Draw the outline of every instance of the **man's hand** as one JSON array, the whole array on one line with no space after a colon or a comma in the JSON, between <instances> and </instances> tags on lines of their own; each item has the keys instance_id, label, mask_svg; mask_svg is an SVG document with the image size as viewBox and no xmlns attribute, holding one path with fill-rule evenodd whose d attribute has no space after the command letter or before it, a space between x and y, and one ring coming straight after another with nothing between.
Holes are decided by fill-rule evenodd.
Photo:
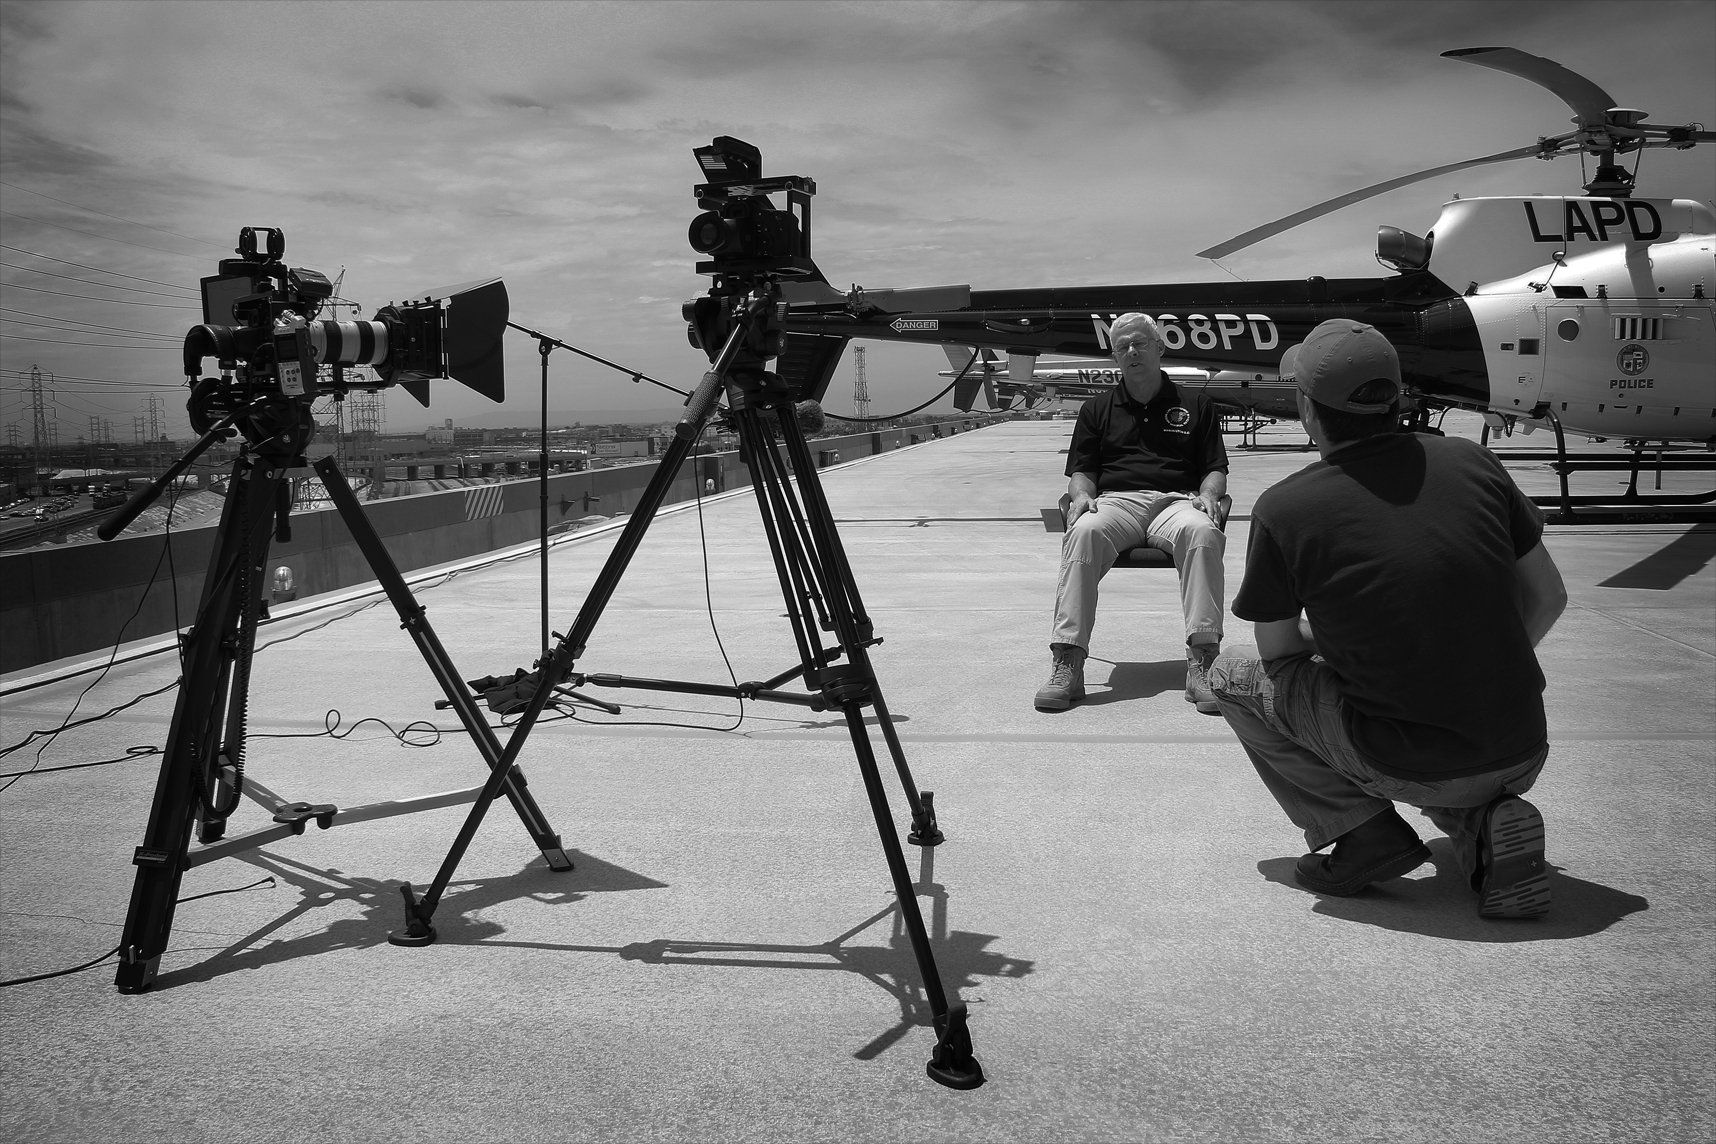
<instances>
[{"instance_id":1,"label":"man's hand","mask_svg":"<svg viewBox=\"0 0 1716 1144\"><path fill-rule=\"evenodd\" d=\"M1070 478L1067 492L1069 497L1066 513L1066 526L1069 530L1075 521L1086 512L1093 512L1097 510L1096 499L1097 495L1096 478L1094 474L1075 472Z\"/></svg>"}]
</instances>

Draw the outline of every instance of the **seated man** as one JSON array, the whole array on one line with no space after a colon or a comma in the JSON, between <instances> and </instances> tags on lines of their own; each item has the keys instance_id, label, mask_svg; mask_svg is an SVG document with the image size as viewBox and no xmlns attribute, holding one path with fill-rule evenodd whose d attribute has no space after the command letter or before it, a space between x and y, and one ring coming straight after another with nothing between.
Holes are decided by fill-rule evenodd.
<instances>
[{"instance_id":1,"label":"seated man","mask_svg":"<svg viewBox=\"0 0 1716 1144\"><path fill-rule=\"evenodd\" d=\"M1375 328L1345 319L1326 321L1283 357L1282 376L1296 379L1301 417L1322 458L1267 490L1253 508L1245 575L1232 610L1255 624L1257 647L1222 655L1210 669L1211 689L1266 786L1313 851L1297 861L1296 880L1313 891L1342 896L1413 870L1430 854L1394 802L1415 805L1453 840L1455 854L1487 917L1532 917L1548 911L1550 898L1541 814L1518 796L1531 788L1547 756L1542 674L1533 649L1561 614L1567 600L1559 572L1541 542L1543 518L1489 451L1470 441L1398 432L1399 363L1394 348Z\"/></svg>"},{"instance_id":2,"label":"seated man","mask_svg":"<svg viewBox=\"0 0 1716 1144\"><path fill-rule=\"evenodd\" d=\"M1111 345L1123 378L1114 390L1085 402L1075 426L1067 464L1070 495L1050 649L1053 657L1052 677L1034 696L1037 710L1064 710L1084 695L1083 666L1095 617L1098 582L1122 552L1146 544L1172 552L1179 573L1188 662L1186 699L1208 715L1220 714L1204 676L1219 649L1222 634L1224 537L1219 522L1228 466L1217 410L1203 392L1180 390L1160 368L1163 340L1152 318L1131 312L1116 319L1110 330Z\"/></svg>"}]
</instances>

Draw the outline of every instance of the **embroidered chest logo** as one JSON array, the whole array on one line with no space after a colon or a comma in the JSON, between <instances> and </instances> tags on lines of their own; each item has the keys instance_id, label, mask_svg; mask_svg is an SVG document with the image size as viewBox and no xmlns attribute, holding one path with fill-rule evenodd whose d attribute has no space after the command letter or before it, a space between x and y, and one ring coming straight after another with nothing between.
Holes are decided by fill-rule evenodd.
<instances>
[{"instance_id":1,"label":"embroidered chest logo","mask_svg":"<svg viewBox=\"0 0 1716 1144\"><path fill-rule=\"evenodd\" d=\"M1167 410L1164 419L1170 429L1183 431L1187 429L1192 419L1189 411L1182 407L1175 406Z\"/></svg>"}]
</instances>

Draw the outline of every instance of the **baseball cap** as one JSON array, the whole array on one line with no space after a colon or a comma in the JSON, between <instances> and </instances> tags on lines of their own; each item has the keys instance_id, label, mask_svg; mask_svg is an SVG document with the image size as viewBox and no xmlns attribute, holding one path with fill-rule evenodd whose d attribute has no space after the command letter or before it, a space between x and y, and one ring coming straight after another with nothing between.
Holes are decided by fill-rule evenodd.
<instances>
[{"instance_id":1,"label":"baseball cap","mask_svg":"<svg viewBox=\"0 0 1716 1144\"><path fill-rule=\"evenodd\" d=\"M1331 319L1316 326L1301 344L1283 354L1282 377L1291 374L1298 389L1322 405L1339 410L1361 414L1385 413L1400 394L1401 380L1397 351L1374 326L1346 319ZM1380 403L1352 402L1351 395L1363 385L1378 378L1392 383L1392 392Z\"/></svg>"}]
</instances>

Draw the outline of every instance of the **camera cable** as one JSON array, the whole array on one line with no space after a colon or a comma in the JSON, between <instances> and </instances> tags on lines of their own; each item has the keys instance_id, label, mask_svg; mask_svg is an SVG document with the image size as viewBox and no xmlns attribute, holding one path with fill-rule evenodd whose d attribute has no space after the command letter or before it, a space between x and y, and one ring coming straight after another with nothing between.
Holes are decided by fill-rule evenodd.
<instances>
[{"instance_id":1,"label":"camera cable","mask_svg":"<svg viewBox=\"0 0 1716 1144\"><path fill-rule=\"evenodd\" d=\"M93 968L119 953L121 946L117 944L113 949L87 962L69 968L16 978L0 980L0 988L13 986L65 976ZM210 891L177 899L175 904L182 904L203 898L246 891L266 885L271 887L277 885L275 877L270 875L243 886Z\"/></svg>"},{"instance_id":2,"label":"camera cable","mask_svg":"<svg viewBox=\"0 0 1716 1144\"><path fill-rule=\"evenodd\" d=\"M927 401L914 408L894 414L876 417L846 417L825 412L825 416L834 420L851 423L878 423L896 420L927 408L951 391L964 379L978 360L980 350L974 349L971 357L967 364L947 387L940 391Z\"/></svg>"}]
</instances>

